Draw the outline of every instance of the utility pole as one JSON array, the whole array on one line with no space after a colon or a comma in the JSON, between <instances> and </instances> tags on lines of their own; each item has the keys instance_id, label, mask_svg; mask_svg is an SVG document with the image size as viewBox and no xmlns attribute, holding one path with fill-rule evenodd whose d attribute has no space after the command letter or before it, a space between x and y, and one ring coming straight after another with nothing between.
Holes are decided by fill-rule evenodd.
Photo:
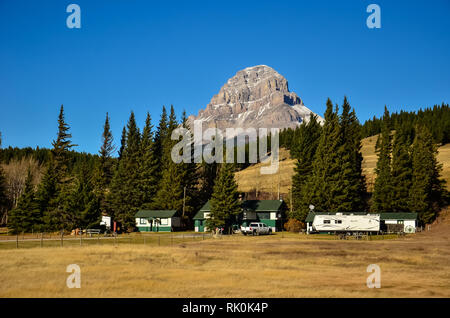
<instances>
[{"instance_id":1,"label":"utility pole","mask_svg":"<svg viewBox=\"0 0 450 318\"><path fill-rule=\"evenodd\" d=\"M184 220L185 212L185 204L186 190L186 186L184 186L184 190L183 201L183 218Z\"/></svg>"}]
</instances>

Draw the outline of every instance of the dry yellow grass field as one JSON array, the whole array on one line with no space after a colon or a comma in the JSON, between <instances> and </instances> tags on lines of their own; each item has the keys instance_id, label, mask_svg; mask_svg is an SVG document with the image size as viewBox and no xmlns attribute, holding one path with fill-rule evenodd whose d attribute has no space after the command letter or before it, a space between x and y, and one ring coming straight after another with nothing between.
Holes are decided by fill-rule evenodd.
<instances>
[{"instance_id":1,"label":"dry yellow grass field","mask_svg":"<svg viewBox=\"0 0 450 318\"><path fill-rule=\"evenodd\" d=\"M424 232L393 240L359 241L323 240L318 237L296 234L255 237L234 236L180 244L166 247L137 245L58 247L0 250L0 297L450 297L450 225L448 221L432 226L432 231ZM81 289L70 289L66 287L66 267L70 264L78 264L81 269ZM370 289L365 285L368 274L366 270L369 264L378 264L381 269L381 289Z\"/></svg>"},{"instance_id":2,"label":"dry yellow grass field","mask_svg":"<svg viewBox=\"0 0 450 318\"><path fill-rule=\"evenodd\" d=\"M292 176L294 172L295 160L290 158L288 150L280 149L280 160L279 173L272 175L264 175L260 174L260 170L261 164L256 164L234 174L240 191L247 192L254 190L265 192L274 193L274 200L278 191L278 184L280 184L280 193L288 194L292 184ZM375 177L374 170L376 166L377 157L375 151L375 147L377 136L372 136L362 140L363 166L363 173L366 177L368 191L372 190ZM442 178L447 181L447 189L450 189L450 143L438 148L439 152L437 158L439 162L443 164Z\"/></svg>"}]
</instances>

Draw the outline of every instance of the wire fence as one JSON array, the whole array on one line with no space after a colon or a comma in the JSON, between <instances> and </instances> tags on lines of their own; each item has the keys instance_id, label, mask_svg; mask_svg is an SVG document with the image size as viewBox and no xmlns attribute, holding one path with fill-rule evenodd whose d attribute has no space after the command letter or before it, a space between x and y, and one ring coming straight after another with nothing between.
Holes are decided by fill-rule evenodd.
<instances>
[{"instance_id":1,"label":"wire fence","mask_svg":"<svg viewBox=\"0 0 450 318\"><path fill-rule=\"evenodd\" d=\"M211 233L175 233L168 234L151 234L129 235L104 236L103 234L81 235L76 235L78 236L50 233L42 233L11 235L0 236L0 249L36 248L52 247L97 246L103 245L116 246L128 244L137 245L160 246L171 246L178 245L182 243L195 242L202 241L211 237Z\"/></svg>"}]
</instances>

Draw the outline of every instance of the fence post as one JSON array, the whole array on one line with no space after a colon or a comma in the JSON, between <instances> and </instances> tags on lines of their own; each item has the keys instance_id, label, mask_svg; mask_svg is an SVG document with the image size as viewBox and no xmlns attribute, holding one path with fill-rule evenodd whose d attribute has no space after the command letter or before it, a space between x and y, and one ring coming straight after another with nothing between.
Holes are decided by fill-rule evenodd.
<instances>
[{"instance_id":1,"label":"fence post","mask_svg":"<svg viewBox=\"0 0 450 318\"><path fill-rule=\"evenodd\" d=\"M82 234L80 234L80 246L82 246Z\"/></svg>"},{"instance_id":2,"label":"fence post","mask_svg":"<svg viewBox=\"0 0 450 318\"><path fill-rule=\"evenodd\" d=\"M63 231L61 231L61 247L63 247L63 235L64 235Z\"/></svg>"},{"instance_id":3,"label":"fence post","mask_svg":"<svg viewBox=\"0 0 450 318\"><path fill-rule=\"evenodd\" d=\"M16 248L19 248L19 235L17 232L16 237Z\"/></svg>"},{"instance_id":4,"label":"fence post","mask_svg":"<svg viewBox=\"0 0 450 318\"><path fill-rule=\"evenodd\" d=\"M43 246L43 233L41 233L40 244L41 249Z\"/></svg>"}]
</instances>

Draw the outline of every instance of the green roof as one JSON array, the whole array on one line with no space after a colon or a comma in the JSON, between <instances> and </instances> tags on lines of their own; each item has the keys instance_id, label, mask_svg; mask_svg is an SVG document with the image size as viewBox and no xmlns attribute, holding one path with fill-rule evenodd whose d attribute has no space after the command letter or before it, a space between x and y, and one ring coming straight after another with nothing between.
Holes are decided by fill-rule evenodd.
<instances>
[{"instance_id":1,"label":"green roof","mask_svg":"<svg viewBox=\"0 0 450 318\"><path fill-rule=\"evenodd\" d=\"M383 220L391 219L404 220L416 220L418 214L414 212L383 212L385 213L380 213L380 219Z\"/></svg>"},{"instance_id":2,"label":"green roof","mask_svg":"<svg viewBox=\"0 0 450 318\"><path fill-rule=\"evenodd\" d=\"M279 200L246 200L242 202L242 207L244 210L248 210L256 212L276 212L281 209L284 202ZM204 219L204 213L211 211L210 201L208 201L195 215L193 219Z\"/></svg>"},{"instance_id":3,"label":"green roof","mask_svg":"<svg viewBox=\"0 0 450 318\"><path fill-rule=\"evenodd\" d=\"M313 222L315 214L316 215L336 215L336 213L341 213L344 215L352 215L350 214L356 215L379 214L380 214L380 220L394 219L399 220L416 220L417 218L417 213L411 212L388 212L380 213L360 212L309 212L306 218L305 222Z\"/></svg>"},{"instance_id":4,"label":"green roof","mask_svg":"<svg viewBox=\"0 0 450 318\"><path fill-rule=\"evenodd\" d=\"M174 216L177 212L176 210L139 210L135 215L136 218L170 218Z\"/></svg>"},{"instance_id":5,"label":"green roof","mask_svg":"<svg viewBox=\"0 0 450 318\"><path fill-rule=\"evenodd\" d=\"M210 212L210 201L208 200L203 206L195 215L193 218L194 220L197 219L205 219L204 214L204 212Z\"/></svg>"}]
</instances>

